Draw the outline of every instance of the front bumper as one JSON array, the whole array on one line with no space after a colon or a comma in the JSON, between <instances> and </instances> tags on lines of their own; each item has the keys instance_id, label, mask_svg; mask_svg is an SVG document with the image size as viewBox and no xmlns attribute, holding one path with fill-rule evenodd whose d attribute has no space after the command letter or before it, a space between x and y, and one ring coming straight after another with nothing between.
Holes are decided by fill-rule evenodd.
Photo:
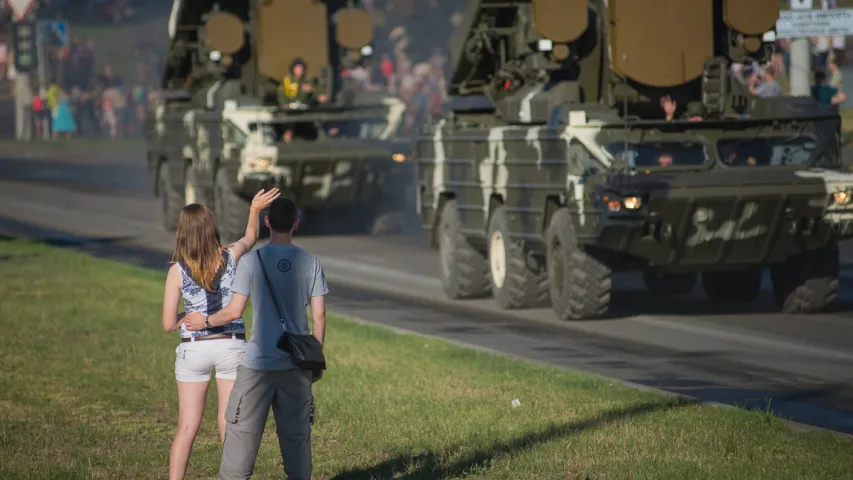
<instances>
[{"instance_id":1,"label":"front bumper","mask_svg":"<svg viewBox=\"0 0 853 480\"><path fill-rule=\"evenodd\" d=\"M331 208L347 206L354 204L365 204L378 202L385 189L389 188L393 178L393 169L390 158L348 159L315 159L303 161L281 161L262 170L242 169L238 174L239 189L242 196L250 199L259 189L279 188L284 196L292 199L302 208Z\"/></svg>"},{"instance_id":2,"label":"front bumper","mask_svg":"<svg viewBox=\"0 0 853 480\"><path fill-rule=\"evenodd\" d=\"M849 238L853 233L853 209L831 215L809 195L780 195L743 195L724 198L720 196L671 198L652 200L643 212L615 214L600 211L597 227L584 243L633 258L648 266L688 270L753 266L782 262L791 256L820 248L834 239Z\"/></svg>"}]
</instances>

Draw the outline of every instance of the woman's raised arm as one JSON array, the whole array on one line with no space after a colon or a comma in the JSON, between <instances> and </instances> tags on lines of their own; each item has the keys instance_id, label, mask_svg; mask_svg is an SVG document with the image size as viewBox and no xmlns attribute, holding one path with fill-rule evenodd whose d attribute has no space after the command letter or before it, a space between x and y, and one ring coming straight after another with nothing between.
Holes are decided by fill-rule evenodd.
<instances>
[{"instance_id":1,"label":"woman's raised arm","mask_svg":"<svg viewBox=\"0 0 853 480\"><path fill-rule=\"evenodd\" d=\"M255 195L250 206L250 210L245 235L240 239L228 246L234 255L235 262L239 260L241 256L252 249L258 240L259 232L259 213L269 206L272 201L280 196L279 188L274 188L267 192L262 189Z\"/></svg>"}]
</instances>

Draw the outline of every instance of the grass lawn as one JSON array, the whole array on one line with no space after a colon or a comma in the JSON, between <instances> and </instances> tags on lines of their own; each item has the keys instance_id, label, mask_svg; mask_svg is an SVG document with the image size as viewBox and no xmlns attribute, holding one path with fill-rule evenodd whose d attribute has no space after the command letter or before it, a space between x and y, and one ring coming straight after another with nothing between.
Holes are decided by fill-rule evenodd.
<instances>
[{"instance_id":1,"label":"grass lawn","mask_svg":"<svg viewBox=\"0 0 853 480\"><path fill-rule=\"evenodd\" d=\"M702 406L624 387L605 379L522 362L330 316L327 337L330 369L315 389L318 407L314 436L315 478L412 479L454 478L503 479L629 478L634 479L768 478L849 478L853 467L853 442L824 432L797 433L779 419L763 413ZM19 241L0 240L2 306L0 352L0 479L165 479L169 447L177 417L173 367L176 338L159 330L159 315L164 272L144 270L67 251ZM190 478L214 478L220 458L212 402L191 458ZM257 464L255 479L282 478L271 419Z\"/></svg>"}]
</instances>

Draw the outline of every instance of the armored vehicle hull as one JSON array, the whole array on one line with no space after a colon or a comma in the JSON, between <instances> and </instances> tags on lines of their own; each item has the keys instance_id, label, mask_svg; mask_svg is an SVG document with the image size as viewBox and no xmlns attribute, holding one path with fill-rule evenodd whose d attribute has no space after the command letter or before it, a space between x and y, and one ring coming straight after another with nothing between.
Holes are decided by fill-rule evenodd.
<instances>
[{"instance_id":1,"label":"armored vehicle hull","mask_svg":"<svg viewBox=\"0 0 853 480\"><path fill-rule=\"evenodd\" d=\"M405 155L398 145L383 139L383 135L395 128L380 111L327 108L305 112L286 112L274 107L257 107L216 110L180 109L174 103L160 106L150 129L148 163L155 193L161 198L164 228L175 230L180 210L184 205L194 203L205 204L213 210L219 222L223 238L229 241L241 237L245 227L250 200L259 189L279 188L283 195L294 200L307 217L326 212L335 214L333 218L324 221L324 230L370 231L375 221L388 222L383 216L395 212L393 200L403 197L396 190L401 189Z\"/></svg>"},{"instance_id":2,"label":"armored vehicle hull","mask_svg":"<svg viewBox=\"0 0 853 480\"><path fill-rule=\"evenodd\" d=\"M613 271L642 271L651 294L689 293L701 277L704 290L713 302L750 302L758 296L764 269L770 268L773 288L782 312L801 313L820 311L834 300L838 285L837 241L853 236L853 176L839 171L837 136L832 133L837 119L829 115L804 129L802 122L737 121L738 133L731 133L731 122L671 123L637 122L629 126L592 121L563 127L510 125L474 127L450 117L426 130L416 145L419 191L419 214L442 261L442 282L448 297L459 298L493 295L503 308L519 308L551 304L562 319L581 319L603 315L609 307ZM684 162L662 166L651 162L669 153ZM626 150L635 154L630 168L618 164ZM761 161L738 163L734 158L755 155Z\"/></svg>"},{"instance_id":3,"label":"armored vehicle hull","mask_svg":"<svg viewBox=\"0 0 853 480\"><path fill-rule=\"evenodd\" d=\"M746 65L770 62L780 6L775 0L470 0L452 43L453 59L447 94L458 98L445 117L424 131L415 150L419 168L419 207L423 221L442 257L444 291L452 298L492 295L503 308L519 308L550 303L561 319L582 319L606 314L610 302L613 271L640 270L651 294L672 294L692 292L700 277L707 296L714 302L750 302L759 294L763 270L770 268L774 291L782 311L794 313L818 312L834 301L838 286L838 239L849 238L853 176L841 173L838 113L810 98L780 97L770 64L749 79L736 75Z\"/></svg>"},{"instance_id":4,"label":"armored vehicle hull","mask_svg":"<svg viewBox=\"0 0 853 480\"><path fill-rule=\"evenodd\" d=\"M175 230L181 207L191 203L206 204L215 211L223 237L230 241L243 234L250 199L259 189L277 186L298 204L307 217L319 211L336 213L325 226L364 229L378 215L387 214L385 197L392 197L406 156L392 142L405 110L403 103L386 95L357 91L343 79L342 71L359 65L372 54L373 23L368 13L349 0L287 0L215 2L208 0L175 0L169 24L169 43L161 85L166 93L153 107L148 130L149 169L156 193L161 197L165 229Z\"/></svg>"}]
</instances>

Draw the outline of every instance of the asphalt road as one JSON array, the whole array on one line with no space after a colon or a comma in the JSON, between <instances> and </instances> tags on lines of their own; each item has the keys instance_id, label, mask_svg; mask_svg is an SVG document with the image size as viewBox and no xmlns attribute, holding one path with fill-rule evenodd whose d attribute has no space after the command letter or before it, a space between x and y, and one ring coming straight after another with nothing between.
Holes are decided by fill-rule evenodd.
<instances>
[{"instance_id":1,"label":"asphalt road","mask_svg":"<svg viewBox=\"0 0 853 480\"><path fill-rule=\"evenodd\" d=\"M451 302L445 299L439 287L437 255L427 248L421 235L376 238L357 236L300 237L296 242L321 257L331 285L330 308L340 313L423 334L437 336L541 362L593 372L632 383L690 395L703 400L765 409L769 400L771 408L782 415L809 424L853 434L853 281L843 281L839 304L833 313L798 317L775 313L768 290L755 305L740 310L722 309L710 305L698 291L688 297L664 300L648 298L635 274L617 277L612 313L604 320L567 323L557 322L549 308L502 312L490 300ZM159 226L159 202L152 196L142 155L79 148L73 151L42 152L24 157L17 147L0 146L0 234L35 238L150 267L164 268L174 239ZM853 266L853 247L843 246L843 263ZM845 266L845 274L853 278L853 268Z\"/></svg>"}]
</instances>

